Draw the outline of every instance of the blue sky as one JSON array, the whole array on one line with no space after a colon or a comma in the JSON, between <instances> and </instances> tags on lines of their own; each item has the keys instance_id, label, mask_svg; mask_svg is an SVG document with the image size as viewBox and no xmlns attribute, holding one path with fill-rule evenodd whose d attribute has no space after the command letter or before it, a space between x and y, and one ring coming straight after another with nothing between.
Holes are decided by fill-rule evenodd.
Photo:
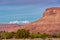
<instances>
[{"instance_id":1,"label":"blue sky","mask_svg":"<svg viewBox=\"0 0 60 40\"><path fill-rule=\"evenodd\" d=\"M12 21L27 21L32 22L37 20L41 18L43 14L43 12L44 12L46 8L53 7L60 7L60 0L0 0L0 23L8 23Z\"/></svg>"}]
</instances>

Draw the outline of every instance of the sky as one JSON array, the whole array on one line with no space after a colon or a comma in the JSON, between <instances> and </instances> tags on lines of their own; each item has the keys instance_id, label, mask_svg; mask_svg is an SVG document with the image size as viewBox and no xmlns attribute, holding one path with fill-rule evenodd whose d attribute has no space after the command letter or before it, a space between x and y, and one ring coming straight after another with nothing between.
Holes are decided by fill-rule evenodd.
<instances>
[{"instance_id":1,"label":"sky","mask_svg":"<svg viewBox=\"0 0 60 40\"><path fill-rule=\"evenodd\" d=\"M60 0L0 0L0 23L26 23L33 22L39 19L43 16L43 14L46 8L55 7L60 7Z\"/></svg>"}]
</instances>

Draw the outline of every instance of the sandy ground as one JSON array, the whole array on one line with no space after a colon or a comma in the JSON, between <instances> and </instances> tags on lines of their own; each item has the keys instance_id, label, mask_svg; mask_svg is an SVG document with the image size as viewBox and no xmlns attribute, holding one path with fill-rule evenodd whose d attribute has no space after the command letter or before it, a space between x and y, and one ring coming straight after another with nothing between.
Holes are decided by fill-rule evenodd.
<instances>
[{"instance_id":1,"label":"sandy ground","mask_svg":"<svg viewBox=\"0 0 60 40\"><path fill-rule=\"evenodd\" d=\"M45 39L37 38L35 39L0 39L1 40L60 40L60 38L49 38Z\"/></svg>"}]
</instances>

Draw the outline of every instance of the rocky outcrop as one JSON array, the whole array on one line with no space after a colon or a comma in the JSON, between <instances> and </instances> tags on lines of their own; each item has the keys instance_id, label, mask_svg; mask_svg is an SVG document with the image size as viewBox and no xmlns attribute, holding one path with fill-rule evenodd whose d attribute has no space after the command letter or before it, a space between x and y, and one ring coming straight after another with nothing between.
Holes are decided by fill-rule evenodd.
<instances>
[{"instance_id":1,"label":"rocky outcrop","mask_svg":"<svg viewBox=\"0 0 60 40\"><path fill-rule=\"evenodd\" d=\"M53 8L47 8L44 13L42 18L36 21L29 24L27 24L21 27L21 29L26 29L33 33L35 32L46 33L51 34L60 33L60 8L59 7L55 7Z\"/></svg>"},{"instance_id":2,"label":"rocky outcrop","mask_svg":"<svg viewBox=\"0 0 60 40\"><path fill-rule=\"evenodd\" d=\"M60 8L59 7L56 7L52 8L47 8L44 13L42 18L34 22L27 24L23 25L23 26L16 24L0 24L0 31L6 31L11 32L15 32L19 29L24 29L28 30L32 33L36 33L37 32L50 34L60 33Z\"/></svg>"},{"instance_id":3,"label":"rocky outcrop","mask_svg":"<svg viewBox=\"0 0 60 40\"><path fill-rule=\"evenodd\" d=\"M16 32L19 28L20 30L20 26L22 25L16 24L0 24L0 31L12 32Z\"/></svg>"}]
</instances>

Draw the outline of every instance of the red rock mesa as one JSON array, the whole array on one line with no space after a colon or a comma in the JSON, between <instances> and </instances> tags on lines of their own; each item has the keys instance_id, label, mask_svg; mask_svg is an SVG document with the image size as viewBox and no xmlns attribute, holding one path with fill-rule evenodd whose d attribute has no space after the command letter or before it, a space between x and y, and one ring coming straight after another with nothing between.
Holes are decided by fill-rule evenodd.
<instances>
[{"instance_id":1,"label":"red rock mesa","mask_svg":"<svg viewBox=\"0 0 60 40\"><path fill-rule=\"evenodd\" d=\"M42 18L38 20L27 25L24 25L22 28L26 29L33 33L35 32L46 33L51 34L60 33L60 8L59 7L56 7L52 8L47 8L44 13Z\"/></svg>"},{"instance_id":2,"label":"red rock mesa","mask_svg":"<svg viewBox=\"0 0 60 40\"><path fill-rule=\"evenodd\" d=\"M60 33L60 8L59 7L56 7L52 8L47 8L44 13L42 18L36 21L29 24L26 24L20 27L20 25L9 25L11 26L7 25L1 25L0 24L0 30L4 30L10 32L14 32L18 30L19 29L24 29L28 30L32 33L40 32L41 33L46 33L51 34ZM3 27L7 26L7 28L3 29L1 27L3 26Z\"/></svg>"}]
</instances>

